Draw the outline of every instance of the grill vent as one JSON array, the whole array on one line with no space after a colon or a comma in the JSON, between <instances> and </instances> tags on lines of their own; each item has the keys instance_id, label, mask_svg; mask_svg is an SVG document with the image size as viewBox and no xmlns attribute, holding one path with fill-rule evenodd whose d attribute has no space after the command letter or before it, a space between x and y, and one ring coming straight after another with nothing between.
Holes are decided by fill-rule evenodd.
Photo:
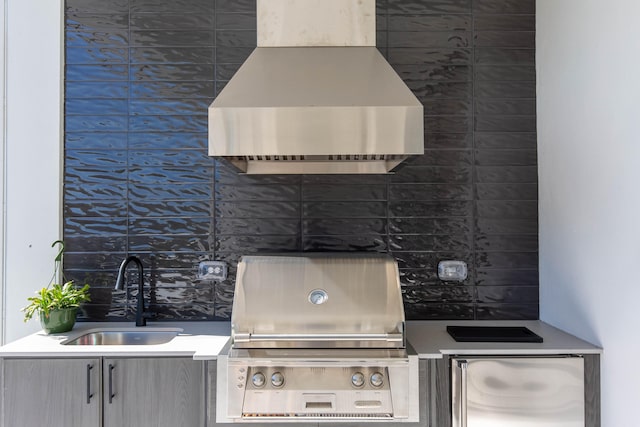
<instances>
[{"instance_id":1,"label":"grill vent","mask_svg":"<svg viewBox=\"0 0 640 427\"><path fill-rule=\"evenodd\" d=\"M314 155L310 156L300 155L269 155L247 156L237 156L235 160L242 161L322 161L376 161L395 160L404 158L404 156L389 154L345 154L343 155L328 155L324 156Z\"/></svg>"},{"instance_id":2,"label":"grill vent","mask_svg":"<svg viewBox=\"0 0 640 427\"><path fill-rule=\"evenodd\" d=\"M392 418L392 414L386 413L243 413L242 417L245 418L345 418L352 419L356 418L379 419L388 419Z\"/></svg>"}]
</instances>

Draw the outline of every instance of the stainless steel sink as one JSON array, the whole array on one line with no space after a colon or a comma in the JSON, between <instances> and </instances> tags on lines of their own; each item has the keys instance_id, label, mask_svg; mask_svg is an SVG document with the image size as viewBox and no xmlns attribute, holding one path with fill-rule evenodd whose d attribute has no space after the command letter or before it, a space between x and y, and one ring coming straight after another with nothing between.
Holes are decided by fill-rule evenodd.
<instances>
[{"instance_id":1,"label":"stainless steel sink","mask_svg":"<svg viewBox=\"0 0 640 427\"><path fill-rule=\"evenodd\" d=\"M182 330L180 329L169 329L165 328L152 330L147 329L123 330L113 330L107 329L90 331L76 338L63 342L64 345L155 345L167 343L176 337Z\"/></svg>"}]
</instances>

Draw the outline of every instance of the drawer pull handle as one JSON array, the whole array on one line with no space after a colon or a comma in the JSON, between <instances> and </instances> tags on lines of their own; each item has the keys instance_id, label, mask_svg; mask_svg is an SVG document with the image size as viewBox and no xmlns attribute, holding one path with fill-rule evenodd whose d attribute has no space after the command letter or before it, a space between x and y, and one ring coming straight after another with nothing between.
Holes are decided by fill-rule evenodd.
<instances>
[{"instance_id":1,"label":"drawer pull handle","mask_svg":"<svg viewBox=\"0 0 640 427\"><path fill-rule=\"evenodd\" d=\"M109 364L108 384L109 392L109 404L111 404L115 395L113 391L113 371L115 370L115 366L113 364Z\"/></svg>"},{"instance_id":2,"label":"drawer pull handle","mask_svg":"<svg viewBox=\"0 0 640 427\"><path fill-rule=\"evenodd\" d=\"M93 369L93 365L91 364L87 364L86 371L87 378L86 381L86 403L89 404L91 403L91 398L94 396L91 392L91 370Z\"/></svg>"}]
</instances>

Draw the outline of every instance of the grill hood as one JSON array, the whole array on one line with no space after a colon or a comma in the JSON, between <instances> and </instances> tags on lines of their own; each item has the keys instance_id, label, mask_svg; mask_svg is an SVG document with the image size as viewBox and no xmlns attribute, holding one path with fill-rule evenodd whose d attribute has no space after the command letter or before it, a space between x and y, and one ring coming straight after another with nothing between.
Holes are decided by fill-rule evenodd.
<instances>
[{"instance_id":1,"label":"grill hood","mask_svg":"<svg viewBox=\"0 0 640 427\"><path fill-rule=\"evenodd\" d=\"M209 107L209 154L226 159L243 173L253 174L387 173L410 156L423 154L423 107L375 47L375 0L257 0L258 46Z\"/></svg>"}]
</instances>

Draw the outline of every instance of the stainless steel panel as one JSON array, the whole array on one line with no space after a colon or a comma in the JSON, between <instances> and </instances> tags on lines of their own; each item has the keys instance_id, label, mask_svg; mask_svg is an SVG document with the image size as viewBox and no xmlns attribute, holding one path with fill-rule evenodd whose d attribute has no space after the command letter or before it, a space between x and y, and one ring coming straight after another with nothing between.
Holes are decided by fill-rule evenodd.
<instances>
[{"instance_id":1,"label":"stainless steel panel","mask_svg":"<svg viewBox=\"0 0 640 427\"><path fill-rule=\"evenodd\" d=\"M583 359L579 357L508 357L500 358L485 357L481 358L452 358L452 405L453 427L584 427L584 368Z\"/></svg>"},{"instance_id":2,"label":"stainless steel panel","mask_svg":"<svg viewBox=\"0 0 640 427\"><path fill-rule=\"evenodd\" d=\"M238 266L232 316L232 334L235 348L250 347L355 347L404 348L404 312L397 263L387 255L316 255L301 256L244 256ZM319 291L325 295L320 304L313 298Z\"/></svg>"},{"instance_id":3,"label":"stainless steel panel","mask_svg":"<svg viewBox=\"0 0 640 427\"><path fill-rule=\"evenodd\" d=\"M375 47L315 47L311 48L256 48L209 108L209 155L233 158L252 156L251 165L238 165L248 173L276 173L279 167L286 173L386 173L409 155L422 155L424 142L423 107ZM305 156L304 161L312 161L309 166L303 167L296 162L259 165L255 156ZM336 156L384 155L384 162L379 158L365 161L361 158L347 166L331 167L333 163L342 163L345 159L332 158L328 161L319 161L308 156Z\"/></svg>"},{"instance_id":4,"label":"stainless steel panel","mask_svg":"<svg viewBox=\"0 0 640 427\"><path fill-rule=\"evenodd\" d=\"M375 47L338 48L334 47L313 48L256 48L209 108L209 154L218 156L257 155L407 154L423 154L423 107Z\"/></svg>"},{"instance_id":5,"label":"stainless steel panel","mask_svg":"<svg viewBox=\"0 0 640 427\"><path fill-rule=\"evenodd\" d=\"M332 159L336 156L321 156L328 158L325 160L306 160L310 157L321 157L319 156L303 156L306 158L299 160L269 160L256 158L252 156L235 158L231 157L227 158L238 171L248 174L364 174L382 174L392 172L401 162L405 160L410 156L385 156L394 158L389 160L378 160L374 159L366 160L354 160Z\"/></svg>"},{"instance_id":6,"label":"stainless steel panel","mask_svg":"<svg viewBox=\"0 0 640 427\"><path fill-rule=\"evenodd\" d=\"M419 369L417 355L408 356L380 350L372 352L370 356L380 356L386 353L388 357L371 358L361 352L344 350L326 351L320 356L311 351L282 350L287 356L278 357L279 350L232 351L232 355L218 357L217 399L216 422L302 422L311 420L333 422L337 421L352 422L376 419L387 421L419 422ZM368 384L359 389L350 384L351 374L361 371L368 379L373 372L381 372L384 376L384 385L376 388ZM274 387L268 383L261 387L256 387L251 384L252 375L257 372L263 373L267 379L276 371L284 375L285 381L283 387Z\"/></svg>"},{"instance_id":7,"label":"stainless steel panel","mask_svg":"<svg viewBox=\"0 0 640 427\"><path fill-rule=\"evenodd\" d=\"M257 43L259 47L310 46L375 46L376 38L376 31L375 0L257 0Z\"/></svg>"}]
</instances>

